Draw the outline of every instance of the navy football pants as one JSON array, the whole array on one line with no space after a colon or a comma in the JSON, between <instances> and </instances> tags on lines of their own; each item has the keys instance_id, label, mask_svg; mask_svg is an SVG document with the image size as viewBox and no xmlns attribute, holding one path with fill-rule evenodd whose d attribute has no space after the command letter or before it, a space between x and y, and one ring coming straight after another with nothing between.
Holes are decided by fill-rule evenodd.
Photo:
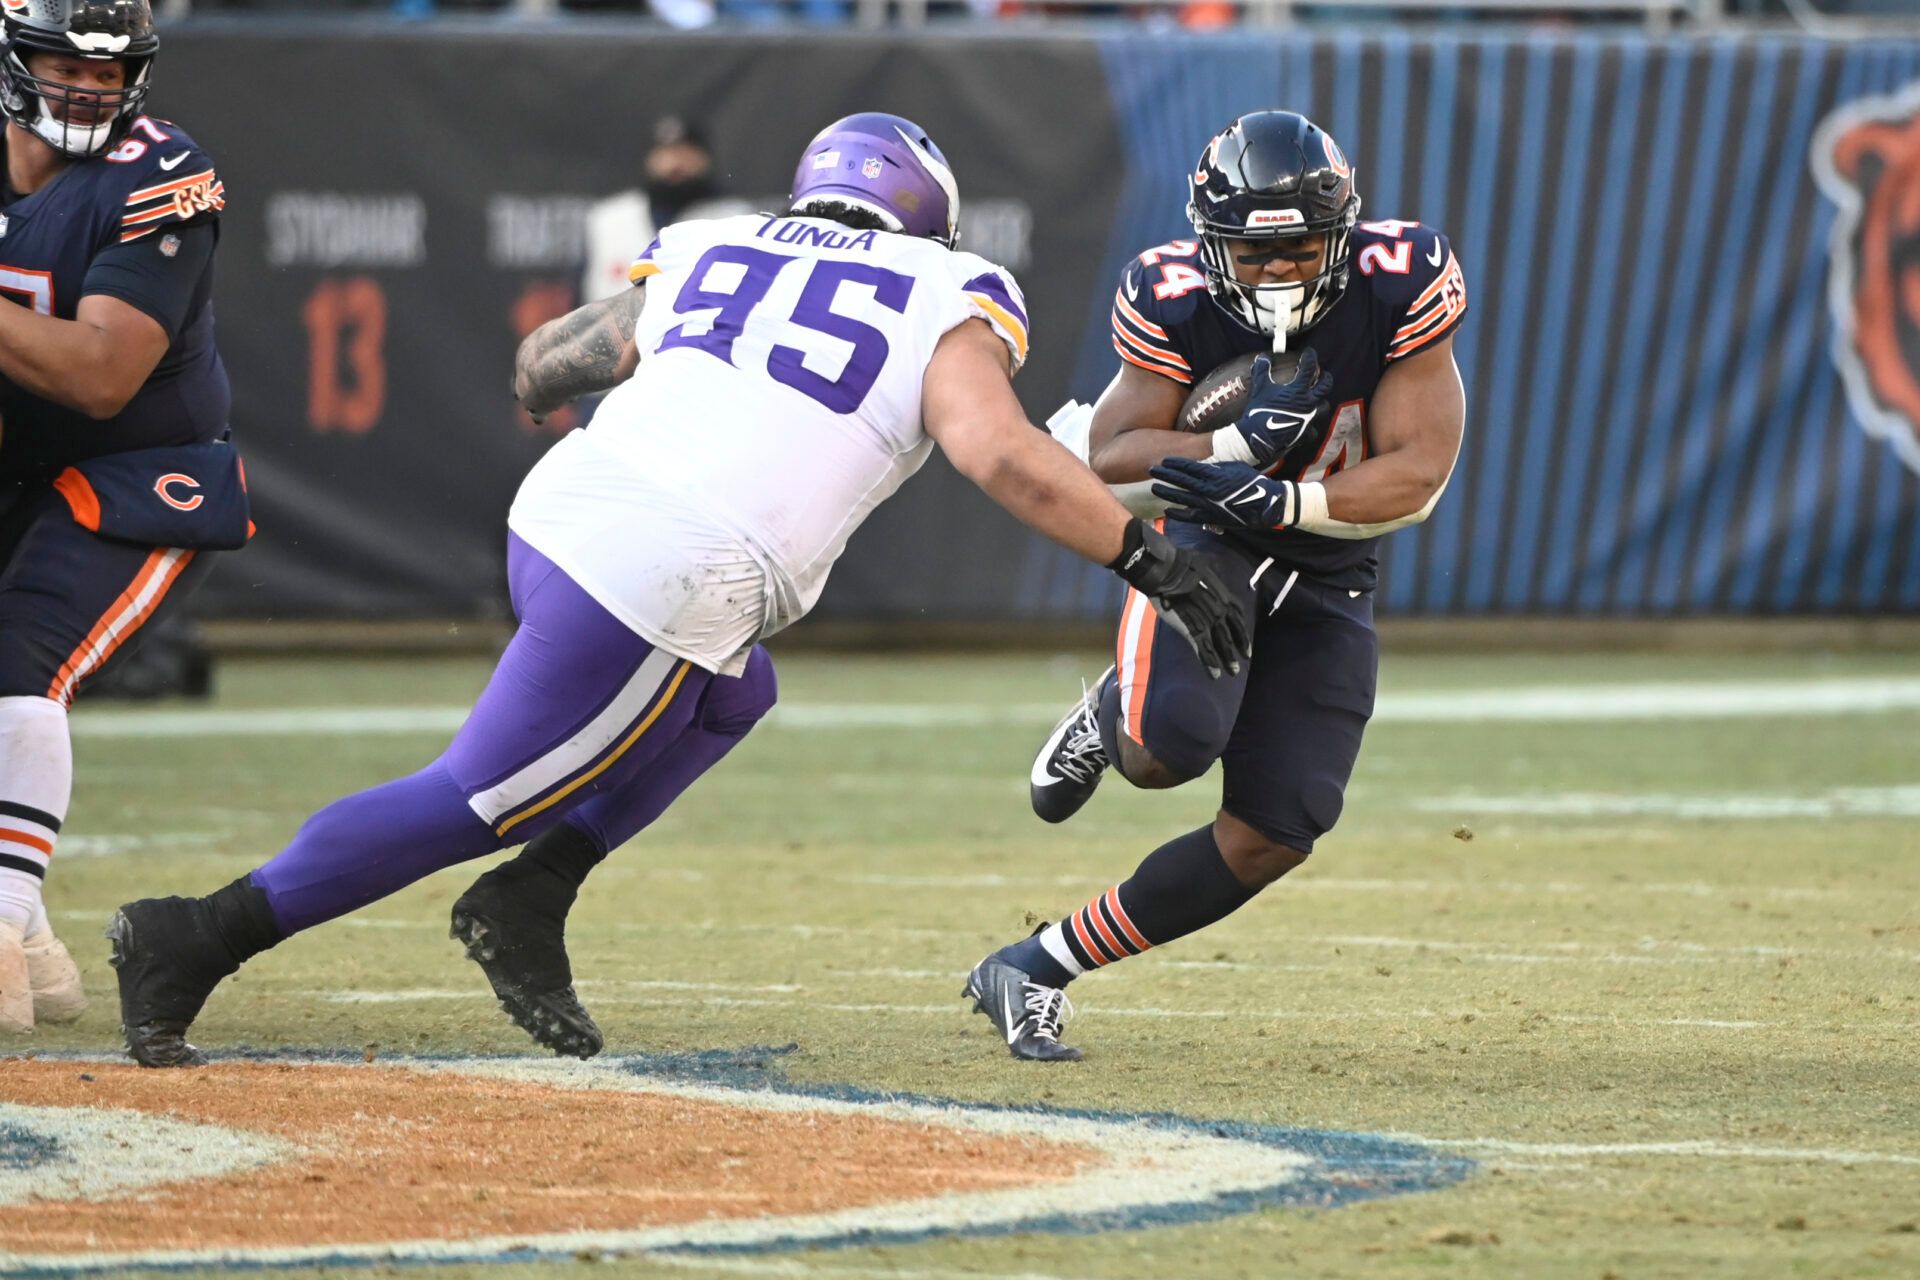
<instances>
[{"instance_id":1,"label":"navy football pants","mask_svg":"<svg viewBox=\"0 0 1920 1280\"><path fill-rule=\"evenodd\" d=\"M64 499L49 485L0 484L0 696L44 696L68 706L81 687L133 647L150 624L188 597L212 565L212 552L137 545L101 537L76 523Z\"/></svg>"},{"instance_id":2,"label":"navy football pants","mask_svg":"<svg viewBox=\"0 0 1920 1280\"><path fill-rule=\"evenodd\" d=\"M1174 543L1202 554L1238 593L1254 624L1254 651L1240 674L1211 679L1183 637L1164 625L1140 593L1128 590L1116 648L1122 732L1175 772L1198 778L1218 759L1224 769L1223 809L1276 842L1306 853L1337 821L1374 701L1379 657L1370 594L1330 587L1285 569L1201 526L1168 520L1163 527Z\"/></svg>"}]
</instances>

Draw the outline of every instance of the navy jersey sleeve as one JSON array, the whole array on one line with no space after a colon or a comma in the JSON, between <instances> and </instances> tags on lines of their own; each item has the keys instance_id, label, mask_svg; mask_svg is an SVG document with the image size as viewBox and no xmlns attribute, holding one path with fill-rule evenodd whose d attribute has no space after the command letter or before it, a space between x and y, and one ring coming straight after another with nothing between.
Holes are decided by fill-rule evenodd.
<instances>
[{"instance_id":1,"label":"navy jersey sleeve","mask_svg":"<svg viewBox=\"0 0 1920 1280\"><path fill-rule=\"evenodd\" d=\"M210 157L175 125L141 116L123 148L108 159L124 166L119 185L126 192L119 213L118 242L124 244L151 237L155 232L178 229L181 225L213 221L224 209L224 186Z\"/></svg>"},{"instance_id":2,"label":"navy jersey sleeve","mask_svg":"<svg viewBox=\"0 0 1920 1280\"><path fill-rule=\"evenodd\" d=\"M1205 299L1205 279L1194 263L1154 260L1163 256L1161 251L1153 251L1130 260L1114 296L1111 315L1113 347L1124 361L1184 385L1195 381L1191 352L1184 352L1178 333L1179 323L1191 309L1194 290Z\"/></svg>"},{"instance_id":3,"label":"navy jersey sleeve","mask_svg":"<svg viewBox=\"0 0 1920 1280\"><path fill-rule=\"evenodd\" d=\"M1468 306L1464 277L1445 234L1418 223L1363 223L1356 234L1353 262L1360 271L1371 278L1376 295L1387 305L1390 330L1385 359L1389 363L1426 349L1459 329Z\"/></svg>"},{"instance_id":4,"label":"navy jersey sleeve","mask_svg":"<svg viewBox=\"0 0 1920 1280\"><path fill-rule=\"evenodd\" d=\"M209 269L218 235L217 227L208 222L171 229L163 235L112 245L97 254L89 265L82 289L82 296L98 294L116 297L155 319L166 331L170 341L178 337L200 292L202 279Z\"/></svg>"}]
</instances>

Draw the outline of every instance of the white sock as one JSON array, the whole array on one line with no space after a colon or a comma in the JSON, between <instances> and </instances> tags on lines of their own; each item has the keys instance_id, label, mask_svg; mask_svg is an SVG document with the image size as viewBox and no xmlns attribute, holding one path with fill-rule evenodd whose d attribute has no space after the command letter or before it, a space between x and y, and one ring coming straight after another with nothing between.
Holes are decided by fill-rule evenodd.
<instances>
[{"instance_id":1,"label":"white sock","mask_svg":"<svg viewBox=\"0 0 1920 1280\"><path fill-rule=\"evenodd\" d=\"M41 893L55 841L67 813L71 790L72 761L66 709L61 703L38 696L0 697L0 919L29 934L45 921Z\"/></svg>"}]
</instances>

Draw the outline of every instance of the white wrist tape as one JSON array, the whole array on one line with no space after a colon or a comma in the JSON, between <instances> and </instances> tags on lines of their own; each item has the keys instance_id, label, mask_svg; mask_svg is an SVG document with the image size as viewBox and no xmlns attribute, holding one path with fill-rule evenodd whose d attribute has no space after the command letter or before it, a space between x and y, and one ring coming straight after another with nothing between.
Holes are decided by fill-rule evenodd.
<instances>
[{"instance_id":1,"label":"white wrist tape","mask_svg":"<svg viewBox=\"0 0 1920 1280\"><path fill-rule=\"evenodd\" d=\"M1234 424L1212 431L1212 453L1206 461L1213 462L1231 461L1257 466L1255 457L1246 438Z\"/></svg>"},{"instance_id":2,"label":"white wrist tape","mask_svg":"<svg viewBox=\"0 0 1920 1280\"><path fill-rule=\"evenodd\" d=\"M1330 516L1324 485L1318 482L1309 482L1299 486L1299 502L1300 516L1294 526L1304 531L1331 537L1350 540L1364 540L1424 521L1435 507L1445 487L1444 482L1418 510L1392 520L1363 524L1341 521Z\"/></svg>"}]
</instances>

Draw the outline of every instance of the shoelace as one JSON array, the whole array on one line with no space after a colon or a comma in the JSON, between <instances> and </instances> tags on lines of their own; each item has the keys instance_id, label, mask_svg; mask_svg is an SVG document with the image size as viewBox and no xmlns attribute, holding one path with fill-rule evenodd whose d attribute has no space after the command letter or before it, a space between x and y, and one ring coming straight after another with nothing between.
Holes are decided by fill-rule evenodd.
<instances>
[{"instance_id":1,"label":"shoelace","mask_svg":"<svg viewBox=\"0 0 1920 1280\"><path fill-rule=\"evenodd\" d=\"M1086 783L1098 777L1108 764L1101 736L1097 713L1092 699L1083 683L1083 696L1080 714L1064 736L1058 756L1054 762L1054 771L1064 778L1079 783Z\"/></svg>"},{"instance_id":2,"label":"shoelace","mask_svg":"<svg viewBox=\"0 0 1920 1280\"><path fill-rule=\"evenodd\" d=\"M1075 1011L1064 990L1030 982L1022 984L1025 995L1024 1004L1033 1037L1057 1042L1060 1029L1075 1016Z\"/></svg>"}]
</instances>

